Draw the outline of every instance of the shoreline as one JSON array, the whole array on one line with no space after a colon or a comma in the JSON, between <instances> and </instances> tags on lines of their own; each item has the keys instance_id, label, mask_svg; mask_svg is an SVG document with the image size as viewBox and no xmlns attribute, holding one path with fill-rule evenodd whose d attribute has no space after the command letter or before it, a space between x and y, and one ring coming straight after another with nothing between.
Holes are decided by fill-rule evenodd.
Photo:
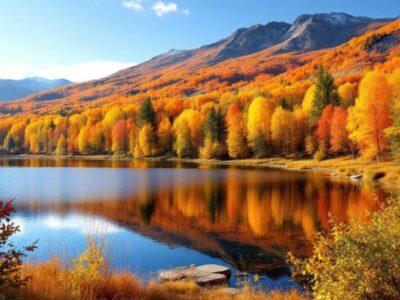
<instances>
[{"instance_id":1,"label":"shoreline","mask_svg":"<svg viewBox=\"0 0 400 300\"><path fill-rule=\"evenodd\" d=\"M45 155L22 154L18 155L0 155L0 159L21 159L66 160L110 161L133 162L160 162L183 163L202 165L227 166L251 168L272 169L277 169L290 171L309 172L346 180L377 184L390 190L400 191L400 164L394 161L386 161L381 163L364 161L359 158L354 159L349 156L343 156L329 159L319 162L310 158L302 158L298 159L281 157L263 158L251 158L234 160L230 159L225 160L213 159L187 158L180 158L173 156L150 157L134 158L130 156L123 155L119 156L115 155L85 155L63 156ZM351 178L352 175L362 175L362 178L356 180ZM378 178L374 178L375 174L382 174Z\"/></svg>"}]
</instances>

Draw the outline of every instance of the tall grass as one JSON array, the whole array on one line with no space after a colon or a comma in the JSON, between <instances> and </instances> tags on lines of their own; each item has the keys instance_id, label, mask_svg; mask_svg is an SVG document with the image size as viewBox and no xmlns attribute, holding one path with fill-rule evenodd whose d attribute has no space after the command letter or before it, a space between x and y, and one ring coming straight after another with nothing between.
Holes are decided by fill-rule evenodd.
<instances>
[{"instance_id":1,"label":"tall grass","mask_svg":"<svg viewBox=\"0 0 400 300\"><path fill-rule=\"evenodd\" d=\"M105 254L103 245L90 237L88 240L88 248L76 258L72 259L71 264L56 257L47 262L35 264L26 264L23 269L23 273L31 277L31 279L26 286L22 287L18 292L18 298L23 299L42 300L52 299L69 300L88 299L86 300L99 299L130 299L141 298L142 287L140 281L132 274L125 272L114 272L109 268L109 264Z\"/></svg>"},{"instance_id":2,"label":"tall grass","mask_svg":"<svg viewBox=\"0 0 400 300\"><path fill-rule=\"evenodd\" d=\"M31 277L27 284L15 292L15 299L46 300L91 300L100 299L121 300L130 299L161 300L172 300L189 299L212 300L216 299L221 300L229 299L248 300L269 299L276 300L281 299L294 300L307 299L296 291L282 293L277 291L269 293L247 286L233 297L225 288L201 288L192 282L176 282L164 283L152 282L144 284L130 272L115 272L109 266L104 240L89 236L87 249L69 262L56 257L46 262L34 264L26 264L22 270L23 274Z\"/></svg>"}]
</instances>

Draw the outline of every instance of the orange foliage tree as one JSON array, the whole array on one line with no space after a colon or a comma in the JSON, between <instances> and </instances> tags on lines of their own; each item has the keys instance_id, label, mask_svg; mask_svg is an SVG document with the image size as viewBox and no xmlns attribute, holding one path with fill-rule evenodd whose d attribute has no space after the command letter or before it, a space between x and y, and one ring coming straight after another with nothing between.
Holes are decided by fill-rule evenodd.
<instances>
[{"instance_id":1,"label":"orange foliage tree","mask_svg":"<svg viewBox=\"0 0 400 300\"><path fill-rule=\"evenodd\" d=\"M354 107L349 110L349 119L347 127L350 132L350 138L360 146L362 156L367 159L372 159L377 158L382 162L382 153L387 149L389 142L384 132L392 123L392 118L390 108L392 97L392 89L385 75L382 71L376 70L377 71L368 72L363 79L360 84L359 96Z\"/></svg>"}]
</instances>

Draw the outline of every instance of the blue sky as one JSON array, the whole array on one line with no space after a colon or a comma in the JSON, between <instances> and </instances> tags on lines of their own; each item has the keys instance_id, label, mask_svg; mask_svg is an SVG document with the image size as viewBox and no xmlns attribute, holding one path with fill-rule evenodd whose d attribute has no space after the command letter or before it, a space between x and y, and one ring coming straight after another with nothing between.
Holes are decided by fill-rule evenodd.
<instances>
[{"instance_id":1,"label":"blue sky","mask_svg":"<svg viewBox=\"0 0 400 300\"><path fill-rule=\"evenodd\" d=\"M117 70L146 60L156 55L174 48L179 49L189 49L213 42L225 37L238 28L275 20L291 22L299 15L305 13L330 12L334 11L373 17L392 17L400 15L400 0L161 0L0 0L0 78L20 78L37 75L53 78L64 77L76 81L80 81L104 76Z\"/></svg>"}]
</instances>

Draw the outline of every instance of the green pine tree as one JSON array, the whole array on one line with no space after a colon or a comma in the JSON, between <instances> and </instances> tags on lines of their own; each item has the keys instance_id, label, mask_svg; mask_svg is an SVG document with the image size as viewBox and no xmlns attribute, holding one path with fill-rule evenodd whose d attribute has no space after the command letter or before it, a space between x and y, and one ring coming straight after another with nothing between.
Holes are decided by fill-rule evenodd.
<instances>
[{"instance_id":1,"label":"green pine tree","mask_svg":"<svg viewBox=\"0 0 400 300\"><path fill-rule=\"evenodd\" d=\"M316 77L316 82L315 101L315 105L314 109L311 113L311 117L314 119L318 119L321 115L322 112L325 107L331 104L335 106L339 105L340 100L334 80L334 78L328 70L321 66L317 71L315 75Z\"/></svg>"},{"instance_id":2,"label":"green pine tree","mask_svg":"<svg viewBox=\"0 0 400 300\"><path fill-rule=\"evenodd\" d=\"M254 156L258 158L265 157L267 156L268 152L267 144L266 144L264 135L263 134L260 130L252 143L253 145L253 150Z\"/></svg>"},{"instance_id":3,"label":"green pine tree","mask_svg":"<svg viewBox=\"0 0 400 300\"><path fill-rule=\"evenodd\" d=\"M146 123L150 123L155 129L156 114L151 100L148 96L148 98L145 98L140 107L136 117L136 124L138 128L139 128L143 127Z\"/></svg>"},{"instance_id":4,"label":"green pine tree","mask_svg":"<svg viewBox=\"0 0 400 300\"><path fill-rule=\"evenodd\" d=\"M15 142L13 136L10 134L8 134L4 140L4 147L7 152L9 152L9 153L14 151L15 146Z\"/></svg>"},{"instance_id":5,"label":"green pine tree","mask_svg":"<svg viewBox=\"0 0 400 300\"><path fill-rule=\"evenodd\" d=\"M212 107L209 112L206 119L204 126L204 134L205 138L209 138L214 144L214 142L223 143L225 134L225 126L224 119L220 110L216 111L214 107Z\"/></svg>"}]
</instances>

